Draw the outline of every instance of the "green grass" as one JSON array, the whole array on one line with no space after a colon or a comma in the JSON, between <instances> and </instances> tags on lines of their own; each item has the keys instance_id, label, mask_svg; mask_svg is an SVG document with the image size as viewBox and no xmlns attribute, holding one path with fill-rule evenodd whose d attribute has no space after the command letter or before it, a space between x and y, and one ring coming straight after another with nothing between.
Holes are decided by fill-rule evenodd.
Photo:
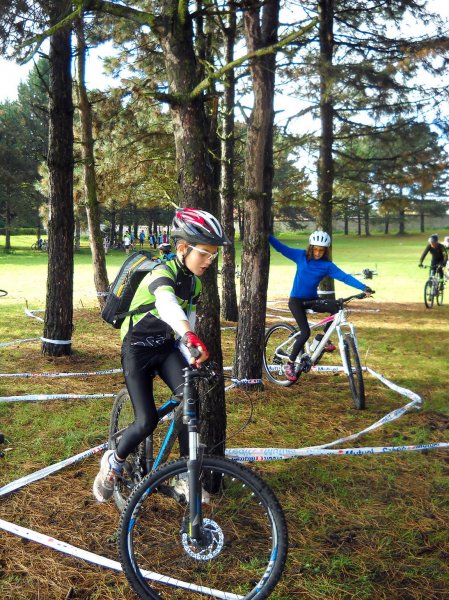
<instances>
[{"instance_id":1,"label":"green grass","mask_svg":"<svg viewBox=\"0 0 449 600\"><path fill-rule=\"evenodd\" d=\"M333 260L340 268L350 273L360 273L365 268L376 269L379 274L371 281L365 281L376 290L376 302L421 302L423 298L423 289L427 274L426 270L418 268L419 259L427 242L428 234L412 234L404 236L390 235L374 235L370 237L345 236L337 233L333 240ZM29 251L34 240L34 236L13 236L12 241L13 248L11 253L4 253L4 237L0 237L0 287L8 290L10 297L20 301L27 300L42 307L45 302L46 291L47 261L48 257L46 253ZM93 279L90 253L87 242L83 241L81 249L75 256L74 279L74 306L91 306L96 304L96 297ZM271 248L271 261L268 297L272 299L289 295L295 271L295 265ZM125 257L124 252L113 250L107 254L107 267L110 280L112 280ZM308 234L281 234L281 241L291 246L305 248L308 242ZM349 295L353 289L336 281L336 291L338 296ZM237 263L240 259L240 243L236 243ZM14 280L14 285L7 285ZM355 276L361 279L361 275Z\"/></svg>"},{"instance_id":2,"label":"green grass","mask_svg":"<svg viewBox=\"0 0 449 600\"><path fill-rule=\"evenodd\" d=\"M449 461L447 450L367 456L315 457L253 465L273 487L285 510L290 534L289 560L284 576L272 596L273 600L373 599L442 600L449 590L448 477ZM351 315L356 327L364 362L389 379L423 396L423 407L351 444L357 446L382 446L449 441L449 409L447 401L447 341L449 337L449 310L447 304L427 311L421 301L425 272L416 268L427 236L355 238L336 235L334 241L334 261L350 273L377 266L379 274L371 284L377 292L374 299L357 303ZM325 443L362 429L408 400L387 389L375 379L366 376L367 410L354 411L344 375L310 373L289 389L267 384L265 391L247 395L235 389L227 393L228 435L238 431L248 418L253 403L253 418L244 430L228 441L228 447L300 447ZM97 399L24 403L0 403L0 428L7 436L9 449L0 463L0 485L105 441L112 399ZM0 517L117 560L115 540L118 516L112 505L100 506L92 499L91 488L99 461L95 456L2 499ZM0 596L5 598L58 600L66 597L108 600L134 599L123 576L21 540L0 530ZM19 344L0 349L2 373L92 371L119 367L119 334L101 322L95 298L89 251L85 244L75 259L74 355L57 359L41 356L39 343ZM44 307L47 254L28 251L32 238L13 238L14 252L7 254L0 250L0 287L10 292L1 302L0 342L42 335L42 323L24 316L25 299L31 309ZM122 386L121 374L104 377L58 378L0 378L0 396L46 393L116 393ZM272 250L269 298L286 298L293 278L293 265ZM226 364L231 364L235 333L228 331L222 335ZM107 256L110 278L114 275L125 255L114 251ZM307 235L281 237L288 244L306 245ZM338 286L338 296L351 291Z\"/></svg>"}]
</instances>

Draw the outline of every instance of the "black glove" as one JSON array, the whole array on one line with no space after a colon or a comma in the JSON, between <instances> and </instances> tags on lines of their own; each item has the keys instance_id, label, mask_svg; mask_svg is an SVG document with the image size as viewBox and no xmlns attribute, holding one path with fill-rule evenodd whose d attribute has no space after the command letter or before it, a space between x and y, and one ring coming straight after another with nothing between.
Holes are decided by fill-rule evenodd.
<instances>
[{"instance_id":1,"label":"black glove","mask_svg":"<svg viewBox=\"0 0 449 600\"><path fill-rule=\"evenodd\" d=\"M375 293L374 290L372 290L369 286L365 286L364 290L362 291L367 294L371 294Z\"/></svg>"}]
</instances>

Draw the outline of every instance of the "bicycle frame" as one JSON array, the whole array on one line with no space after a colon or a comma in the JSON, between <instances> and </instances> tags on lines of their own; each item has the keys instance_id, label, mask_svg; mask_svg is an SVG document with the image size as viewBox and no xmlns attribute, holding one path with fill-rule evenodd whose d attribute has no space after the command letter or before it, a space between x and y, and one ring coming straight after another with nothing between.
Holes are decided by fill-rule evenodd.
<instances>
[{"instance_id":1,"label":"bicycle frame","mask_svg":"<svg viewBox=\"0 0 449 600\"><path fill-rule=\"evenodd\" d=\"M343 342L346 327L348 332L354 340L357 351L359 350L354 325L346 320L349 312L346 307L342 307L338 312L317 322L309 322L311 333L329 323L332 323L327 331L326 331L318 345L312 353L310 349L312 334L305 344L305 353L309 354L313 366L316 364L324 351L324 347L334 332L337 334L339 349L345 374L350 374ZM300 335L299 329L295 334L290 337L276 349L276 355L281 357L289 354L296 338ZM298 355L295 363L299 363L302 355Z\"/></svg>"}]
</instances>

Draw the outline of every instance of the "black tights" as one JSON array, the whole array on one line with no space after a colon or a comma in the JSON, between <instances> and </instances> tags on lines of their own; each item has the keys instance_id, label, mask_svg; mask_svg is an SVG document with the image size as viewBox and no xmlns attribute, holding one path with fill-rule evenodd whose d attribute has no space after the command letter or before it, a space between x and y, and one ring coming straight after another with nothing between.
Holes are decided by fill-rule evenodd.
<instances>
[{"instance_id":1,"label":"black tights","mask_svg":"<svg viewBox=\"0 0 449 600\"><path fill-rule=\"evenodd\" d=\"M172 343L166 344L158 348L150 348L139 346L129 346L125 339L122 346L122 363L126 384L134 409L134 421L124 432L118 444L116 454L120 459L124 459L156 428L158 421L153 391L153 380L157 373L175 395L181 396L183 388L183 369L187 366L184 358L181 353ZM178 437L181 457L188 453L188 435L187 428L183 427Z\"/></svg>"},{"instance_id":2,"label":"black tights","mask_svg":"<svg viewBox=\"0 0 449 600\"><path fill-rule=\"evenodd\" d=\"M307 317L306 308L304 305L304 300L296 297L290 297L289 300L288 306L292 314L295 319L300 330L300 334L296 339L289 358L290 361L294 362L300 352L303 352L305 342L307 341L310 335L310 329ZM317 312L329 312L330 314L334 314L338 312L339 308L338 304L327 300L324 308L321 301L317 301L317 304L310 304L311 301L307 301L307 307ZM324 330L326 333L332 322L330 322L325 325Z\"/></svg>"}]
</instances>

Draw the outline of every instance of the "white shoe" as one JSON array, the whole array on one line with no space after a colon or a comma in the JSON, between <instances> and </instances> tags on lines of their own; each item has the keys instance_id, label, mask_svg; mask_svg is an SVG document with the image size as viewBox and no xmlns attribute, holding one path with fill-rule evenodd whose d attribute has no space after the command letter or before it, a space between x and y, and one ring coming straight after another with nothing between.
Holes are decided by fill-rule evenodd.
<instances>
[{"instance_id":1,"label":"white shoe","mask_svg":"<svg viewBox=\"0 0 449 600\"><path fill-rule=\"evenodd\" d=\"M113 467L110 460L114 454L114 450L107 450L103 455L100 464L100 469L94 481L93 488L93 493L96 499L100 502L106 502L112 496L117 475L120 473L119 469Z\"/></svg>"},{"instance_id":2,"label":"white shoe","mask_svg":"<svg viewBox=\"0 0 449 600\"><path fill-rule=\"evenodd\" d=\"M186 504L189 502L189 494L188 477L185 472L177 477L173 488L176 493L184 496ZM202 504L210 504L210 494L202 487Z\"/></svg>"}]
</instances>

